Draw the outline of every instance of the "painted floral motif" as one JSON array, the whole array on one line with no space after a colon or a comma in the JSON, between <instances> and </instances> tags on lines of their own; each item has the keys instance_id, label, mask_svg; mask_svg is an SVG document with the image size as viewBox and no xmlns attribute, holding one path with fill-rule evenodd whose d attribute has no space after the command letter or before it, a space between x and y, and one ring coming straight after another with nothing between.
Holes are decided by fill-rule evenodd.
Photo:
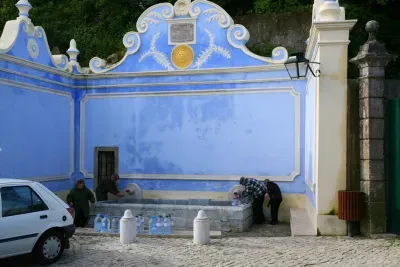
<instances>
[{"instance_id":1,"label":"painted floral motif","mask_svg":"<svg viewBox=\"0 0 400 267\"><path fill-rule=\"evenodd\" d=\"M164 53L159 51L156 47L156 43L159 37L160 37L160 33L158 33L154 35L151 41L150 48L143 54L141 56L139 60L139 63L143 61L146 58L150 56L160 65L164 67L169 70L173 70L174 69L171 64L167 57Z\"/></svg>"},{"instance_id":2,"label":"painted floral motif","mask_svg":"<svg viewBox=\"0 0 400 267\"><path fill-rule=\"evenodd\" d=\"M198 69L208 61L214 53L215 53L219 54L228 59L230 59L231 55L228 50L222 47L215 44L215 39L211 31L207 29L205 29L205 31L209 38L209 45L206 50L203 50L196 60L196 61L193 67Z\"/></svg>"}]
</instances>

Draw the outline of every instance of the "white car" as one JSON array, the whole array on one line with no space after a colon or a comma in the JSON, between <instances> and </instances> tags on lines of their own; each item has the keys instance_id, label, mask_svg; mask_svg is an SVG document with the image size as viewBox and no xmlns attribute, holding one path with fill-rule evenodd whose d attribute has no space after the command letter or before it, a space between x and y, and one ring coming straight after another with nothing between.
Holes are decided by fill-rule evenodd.
<instances>
[{"instance_id":1,"label":"white car","mask_svg":"<svg viewBox=\"0 0 400 267\"><path fill-rule=\"evenodd\" d=\"M37 258L40 264L50 264L55 262L61 257L63 250L69 248L69 238L75 233L75 227L73 223L72 209L56 195L44 186L37 182L14 179L0 179L0 259L23 254L33 253Z\"/></svg>"}]
</instances>

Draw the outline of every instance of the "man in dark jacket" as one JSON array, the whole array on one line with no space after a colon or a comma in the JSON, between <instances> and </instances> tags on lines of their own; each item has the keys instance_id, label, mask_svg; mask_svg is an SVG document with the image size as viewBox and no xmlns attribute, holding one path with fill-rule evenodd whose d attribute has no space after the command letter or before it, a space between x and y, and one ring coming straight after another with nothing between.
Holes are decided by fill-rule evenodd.
<instances>
[{"instance_id":1,"label":"man in dark jacket","mask_svg":"<svg viewBox=\"0 0 400 267\"><path fill-rule=\"evenodd\" d=\"M282 201L282 196L281 191L279 187L276 183L269 181L271 180L266 179L264 182L267 188L267 192L269 196L270 200L267 207L271 207L271 224L274 225L278 223L278 213L280 205Z\"/></svg>"},{"instance_id":2,"label":"man in dark jacket","mask_svg":"<svg viewBox=\"0 0 400 267\"><path fill-rule=\"evenodd\" d=\"M108 193L110 193L120 198L124 195L118 190L117 186L119 181L119 177L118 174L112 174L111 179L107 179L100 182L96 189L96 197L97 201L104 201L108 200Z\"/></svg>"},{"instance_id":3,"label":"man in dark jacket","mask_svg":"<svg viewBox=\"0 0 400 267\"><path fill-rule=\"evenodd\" d=\"M90 208L89 205L89 201L94 204L95 200L94 195L85 185L84 180L77 180L76 186L71 190L67 196L67 203L74 208L75 214L74 223L76 227L86 227L89 215Z\"/></svg>"},{"instance_id":4,"label":"man in dark jacket","mask_svg":"<svg viewBox=\"0 0 400 267\"><path fill-rule=\"evenodd\" d=\"M246 197L248 196L252 198L253 218L254 223L257 224L261 224L265 222L265 219L263 209L264 197L267 191L267 190L263 182L250 178L241 177L240 180L240 184L246 187L245 188L245 189L243 193L242 192L242 197Z\"/></svg>"}]
</instances>

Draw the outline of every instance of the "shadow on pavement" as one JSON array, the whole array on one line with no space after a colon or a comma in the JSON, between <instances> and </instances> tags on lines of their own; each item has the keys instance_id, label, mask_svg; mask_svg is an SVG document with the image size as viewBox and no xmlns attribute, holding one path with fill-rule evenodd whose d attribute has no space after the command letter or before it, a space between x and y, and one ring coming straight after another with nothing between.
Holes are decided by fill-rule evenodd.
<instances>
[{"instance_id":1,"label":"shadow on pavement","mask_svg":"<svg viewBox=\"0 0 400 267\"><path fill-rule=\"evenodd\" d=\"M249 231L240 233L234 233L230 232L226 233L223 234L224 237L286 237L291 236L290 224L288 223L280 223L276 225L271 225L268 223L264 223L266 224L257 225L253 225Z\"/></svg>"},{"instance_id":2,"label":"shadow on pavement","mask_svg":"<svg viewBox=\"0 0 400 267\"><path fill-rule=\"evenodd\" d=\"M34 266L36 263L37 265L36 260L33 256L29 255L24 255L22 256L18 256L1 260L0 261L0 267L27 267Z\"/></svg>"}]
</instances>

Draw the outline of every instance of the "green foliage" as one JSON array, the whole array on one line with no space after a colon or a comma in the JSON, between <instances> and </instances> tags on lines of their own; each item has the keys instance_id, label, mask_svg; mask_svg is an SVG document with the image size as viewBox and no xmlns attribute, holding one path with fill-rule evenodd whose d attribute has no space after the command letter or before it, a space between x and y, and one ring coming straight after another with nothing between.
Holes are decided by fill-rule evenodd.
<instances>
[{"instance_id":1,"label":"green foliage","mask_svg":"<svg viewBox=\"0 0 400 267\"><path fill-rule=\"evenodd\" d=\"M30 14L34 24L42 26L46 31L47 37L50 45L58 47L62 54L69 48L69 42L73 37L77 42L78 48L81 52L79 59L82 66L87 66L90 59L95 56L106 58L111 54L124 50L122 39L126 32L136 30L136 22L141 13L147 8L155 4L163 2L175 2L175 0L30 0L33 8ZM400 0L340 0L340 4L346 7L346 18L353 18L358 19L358 23L352 31L350 36L349 57L355 57L360 47L368 39L364 27L367 21L374 19L380 23L379 40L386 44L388 51L394 54L400 55L400 18L398 14L400 7ZM295 11L311 11L313 1L309 0L212 0L217 4L224 8L232 17L247 14L283 13ZM15 6L16 0L1 0L0 5L0 28L8 20L18 17L18 11ZM253 52L270 57L273 48L268 44L258 44L250 48ZM391 63L387 69L387 77L400 77L400 63ZM358 69L350 63L349 72L349 77L354 78L358 76Z\"/></svg>"}]
</instances>

